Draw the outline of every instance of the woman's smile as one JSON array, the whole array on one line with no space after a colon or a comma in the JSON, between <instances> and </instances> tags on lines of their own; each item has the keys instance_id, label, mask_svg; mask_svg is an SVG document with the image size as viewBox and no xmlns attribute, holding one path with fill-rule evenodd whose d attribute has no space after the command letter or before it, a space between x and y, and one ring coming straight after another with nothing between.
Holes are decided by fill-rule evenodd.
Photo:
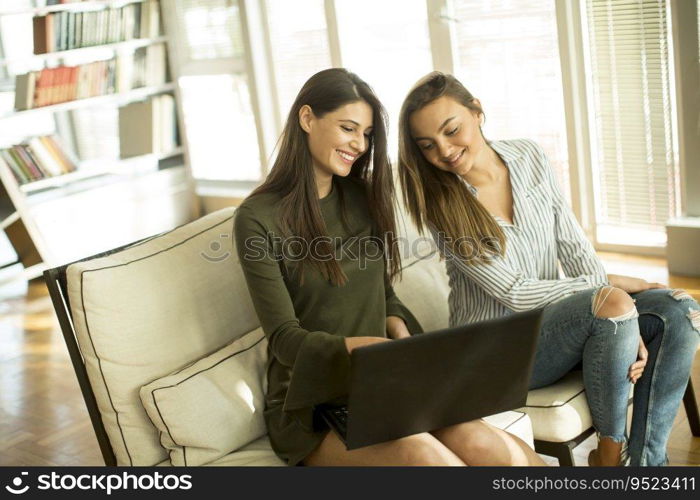
<instances>
[{"instance_id":1,"label":"woman's smile","mask_svg":"<svg viewBox=\"0 0 700 500\"><path fill-rule=\"evenodd\" d=\"M449 167L452 168L456 168L463 157L466 150L467 149L462 149L461 151L455 154L454 154L447 158L443 159L443 163Z\"/></svg>"},{"instance_id":2,"label":"woman's smile","mask_svg":"<svg viewBox=\"0 0 700 500\"><path fill-rule=\"evenodd\" d=\"M357 154L353 154L343 150L337 149L336 151L343 161L349 165L353 164L358 155Z\"/></svg>"}]
</instances>

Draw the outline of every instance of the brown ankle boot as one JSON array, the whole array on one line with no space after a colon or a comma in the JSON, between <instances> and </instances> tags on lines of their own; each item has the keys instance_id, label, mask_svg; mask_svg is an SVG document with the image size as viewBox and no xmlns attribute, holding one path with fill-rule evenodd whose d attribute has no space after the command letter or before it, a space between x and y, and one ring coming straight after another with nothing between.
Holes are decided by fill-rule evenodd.
<instances>
[{"instance_id":1,"label":"brown ankle boot","mask_svg":"<svg viewBox=\"0 0 700 500\"><path fill-rule=\"evenodd\" d=\"M601 442L604 440L603 446L607 448L616 448L618 458L614 466L625 466L628 460L626 443L617 443L607 438L599 438L598 448L591 450L588 457L588 466L602 466L600 456L600 450Z\"/></svg>"}]
</instances>

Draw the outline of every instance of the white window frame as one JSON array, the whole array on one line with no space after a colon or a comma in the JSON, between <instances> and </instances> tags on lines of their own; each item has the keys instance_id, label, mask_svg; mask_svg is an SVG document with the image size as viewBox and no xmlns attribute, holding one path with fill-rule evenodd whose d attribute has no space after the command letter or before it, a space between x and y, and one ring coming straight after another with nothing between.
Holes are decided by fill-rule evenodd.
<instances>
[{"instance_id":1,"label":"white window frame","mask_svg":"<svg viewBox=\"0 0 700 500\"><path fill-rule=\"evenodd\" d=\"M590 131L590 111L584 52L585 48L585 36L581 14L581 3L567 0L555 0L555 6L558 34L567 137L570 177L570 192L573 211L588 238L595 242L595 211L592 172L592 143Z\"/></svg>"},{"instance_id":2,"label":"white window frame","mask_svg":"<svg viewBox=\"0 0 700 500\"><path fill-rule=\"evenodd\" d=\"M678 148L681 173L681 206L682 216L691 217L700 217L700 169L697 164L700 157L700 94L700 59L698 55L700 35L698 31L698 1L670 0L674 60L676 71L675 83L676 99L676 121L678 134ZM683 73L680 78L681 68Z\"/></svg>"},{"instance_id":3,"label":"white window frame","mask_svg":"<svg viewBox=\"0 0 700 500\"><path fill-rule=\"evenodd\" d=\"M332 67L342 67L342 58L340 46L340 39L338 27L336 6L335 4L335 0L324 0L325 11L330 55Z\"/></svg>"},{"instance_id":4,"label":"white window frame","mask_svg":"<svg viewBox=\"0 0 700 500\"><path fill-rule=\"evenodd\" d=\"M449 0L426 0L428 23L433 65L435 70L450 74L454 73L455 61L455 52L454 48L457 46L455 34L453 27L456 21L451 10Z\"/></svg>"},{"instance_id":5,"label":"white window frame","mask_svg":"<svg viewBox=\"0 0 700 500\"><path fill-rule=\"evenodd\" d=\"M662 256L665 248L607 244L597 242L596 233L591 124L593 102L586 64L587 58L587 32L584 25L585 5L584 1L553 0L556 14L568 148L572 208L587 235L598 250ZM672 98L676 112L682 183L681 203L684 215L700 216L700 170L689 168L691 159L700 157L700 142L696 141L698 125L695 118L700 115L700 99L695 93L700 86L700 72L697 55L698 32L696 2L683 0L670 0L670 53L673 58L675 94ZM260 145L261 179L267 175L275 144L283 126L276 86L276 78L271 51L270 34L264 2L256 0L239 0L246 53L245 70L249 79L250 93ZM453 73L456 42L453 17L449 0L425 0L433 65L436 70ZM342 67L342 62L336 12L336 0L324 0L324 6L331 63L333 67ZM206 185L220 193L228 190L237 198L258 183L223 181L206 181ZM690 60L696 67L679 78L680 68L688 65Z\"/></svg>"},{"instance_id":6,"label":"white window frame","mask_svg":"<svg viewBox=\"0 0 700 500\"><path fill-rule=\"evenodd\" d=\"M585 26L585 2L571 2L567 0L555 0L563 84L570 166L570 175L572 207L586 234L593 243L595 250L662 257L667 253L665 247L651 246L610 244L598 241L596 233L594 184L591 152L595 147L591 132L591 118L594 114L592 106L594 102L589 78L590 70L587 66L589 46ZM670 76L677 90L681 79L679 76L680 68L671 38L678 39L678 28L672 17L673 8L690 2L671 0L671 11L668 15L669 28L669 53L672 70ZM672 115L678 117L678 100L676 91L671 92ZM687 130L680 129L678 135L674 127L674 140L687 134ZM687 192L680 192L682 206L688 198ZM697 20L694 28L697 34ZM694 48L697 55L697 44Z\"/></svg>"}]
</instances>

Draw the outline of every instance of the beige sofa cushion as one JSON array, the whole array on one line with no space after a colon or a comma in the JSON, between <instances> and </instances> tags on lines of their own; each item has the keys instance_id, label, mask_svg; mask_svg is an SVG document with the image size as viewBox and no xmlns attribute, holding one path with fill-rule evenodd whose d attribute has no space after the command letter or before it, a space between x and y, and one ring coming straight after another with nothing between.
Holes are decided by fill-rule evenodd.
<instances>
[{"instance_id":1,"label":"beige sofa cushion","mask_svg":"<svg viewBox=\"0 0 700 500\"><path fill-rule=\"evenodd\" d=\"M235 451L205 465L210 466L286 466L285 462L278 458L272 449L267 434ZM159 466L172 466L171 460L165 460L157 464Z\"/></svg>"},{"instance_id":2,"label":"beige sofa cushion","mask_svg":"<svg viewBox=\"0 0 700 500\"><path fill-rule=\"evenodd\" d=\"M139 390L142 386L216 350L259 325L232 242L233 209L224 209L152 239L111 255L73 264L67 268L68 296L77 338L104 425L119 465L154 465L168 458L168 453L159 441L159 432L148 417L139 397Z\"/></svg>"},{"instance_id":3,"label":"beige sofa cushion","mask_svg":"<svg viewBox=\"0 0 700 500\"><path fill-rule=\"evenodd\" d=\"M583 385L582 372L576 371L570 373L554 384L542 388L529 391L526 406L518 410L526 413L530 416L533 423L533 431L536 439L553 442L565 442L573 439L593 425L592 420Z\"/></svg>"},{"instance_id":4,"label":"beige sofa cushion","mask_svg":"<svg viewBox=\"0 0 700 500\"><path fill-rule=\"evenodd\" d=\"M206 465L210 466L286 466L286 463L277 456L272 449L267 434L257 440L228 455L222 457Z\"/></svg>"},{"instance_id":5,"label":"beige sofa cushion","mask_svg":"<svg viewBox=\"0 0 700 500\"><path fill-rule=\"evenodd\" d=\"M209 466L285 466L284 462L275 455L267 436L264 436L243 447L205 465ZM533 447L532 428L528 415L520 412L510 411L484 418L486 421L519 437ZM157 466L168 466L173 465L170 460L165 460Z\"/></svg>"},{"instance_id":6,"label":"beige sofa cushion","mask_svg":"<svg viewBox=\"0 0 700 500\"><path fill-rule=\"evenodd\" d=\"M449 323L449 307L448 303L449 289L449 284L445 268L445 262L441 261L437 252L433 252L429 257L414 258L412 262L407 265L405 263L402 272L401 281L394 284L394 289L397 295L408 309L412 312L426 332L447 328Z\"/></svg>"},{"instance_id":7,"label":"beige sofa cushion","mask_svg":"<svg viewBox=\"0 0 700 500\"><path fill-rule=\"evenodd\" d=\"M267 359L267 343L262 329L258 328L206 357L170 375L158 379L143 387L140 392L141 399L149 416L160 432L162 446L169 450L172 465L196 466L214 461L265 435L267 431L263 417L265 386L265 367Z\"/></svg>"}]
</instances>

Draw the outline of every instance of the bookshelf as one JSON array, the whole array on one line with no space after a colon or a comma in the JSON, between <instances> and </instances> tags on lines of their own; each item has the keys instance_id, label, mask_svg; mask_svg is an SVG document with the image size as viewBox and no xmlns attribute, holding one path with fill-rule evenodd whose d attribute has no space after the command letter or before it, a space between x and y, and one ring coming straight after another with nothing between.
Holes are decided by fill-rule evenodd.
<instances>
[{"instance_id":1,"label":"bookshelf","mask_svg":"<svg viewBox=\"0 0 700 500\"><path fill-rule=\"evenodd\" d=\"M165 43L168 39L162 36L154 38L134 39L125 41L109 43L100 45L83 47L72 49L52 52L41 54L34 54L30 56L16 59L0 59L0 64L6 65L23 62L27 62L28 59L39 61L44 60L62 59L80 55L93 53L99 50L103 50L107 49L113 51L133 50L139 48L141 48L160 43Z\"/></svg>"},{"instance_id":2,"label":"bookshelf","mask_svg":"<svg viewBox=\"0 0 700 500\"><path fill-rule=\"evenodd\" d=\"M176 87L171 82L156 86L139 88L117 94L111 94L80 99L70 101L26 110L20 110L0 116L0 119L20 116L35 115L47 112L67 111L91 106L107 104L113 104L118 106L163 93L172 92Z\"/></svg>"},{"instance_id":3,"label":"bookshelf","mask_svg":"<svg viewBox=\"0 0 700 500\"><path fill-rule=\"evenodd\" d=\"M190 221L200 214L189 164L185 136L179 130L182 114L177 86L170 81L167 65L172 62L171 41L163 34L161 5L158 0L101 0L45 5L50 2L25 0L24 6L0 5L0 16L20 16L33 31L52 24L47 33L31 36L47 46L8 55L0 42L0 76L5 75L5 105L8 100L8 75L14 82L14 109L0 108L0 224L24 269L23 278L38 278L45 269L137 240ZM66 129L74 132L72 113L90 113L95 111L116 119L116 137L107 137L120 143L115 154L81 159L76 152L78 143L102 140L99 130L89 130L62 142L60 136ZM31 128L35 124L55 123L53 131L8 139L1 129L13 130L13 123ZM48 167L58 156L70 158L76 168L60 170ZM37 146L49 136L59 146L50 148L53 158ZM130 142L142 136L152 139L132 146ZM72 34L55 31L74 29ZM80 25L90 19L90 25Z\"/></svg>"},{"instance_id":4,"label":"bookshelf","mask_svg":"<svg viewBox=\"0 0 700 500\"><path fill-rule=\"evenodd\" d=\"M117 8L131 4L142 3L148 0L96 0L90 1L38 6L27 8L4 9L0 6L0 15L15 15L28 14L34 16L42 15L50 13L65 11L91 11L109 8Z\"/></svg>"}]
</instances>

